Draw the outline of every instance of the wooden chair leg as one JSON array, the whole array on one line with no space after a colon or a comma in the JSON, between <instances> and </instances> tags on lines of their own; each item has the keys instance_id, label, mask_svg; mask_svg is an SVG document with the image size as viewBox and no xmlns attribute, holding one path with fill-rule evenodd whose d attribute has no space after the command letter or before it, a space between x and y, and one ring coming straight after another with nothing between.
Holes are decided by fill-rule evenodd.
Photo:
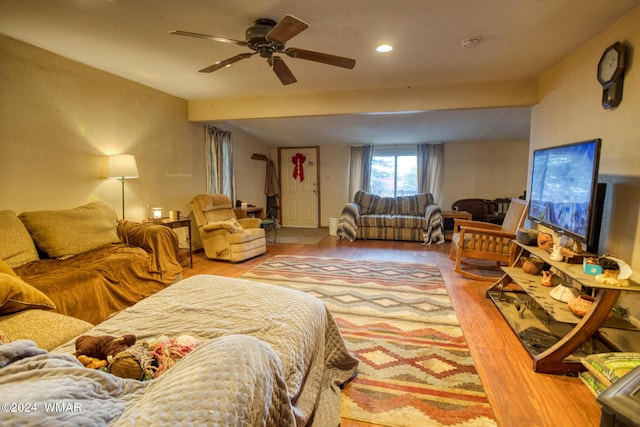
<instances>
[{"instance_id":1,"label":"wooden chair leg","mask_svg":"<svg viewBox=\"0 0 640 427\"><path fill-rule=\"evenodd\" d=\"M492 282L497 280L500 279L501 275L495 276L484 276L472 273L459 267L457 262L457 264L455 270L455 271L461 275L475 280L486 281L492 281Z\"/></svg>"},{"instance_id":2,"label":"wooden chair leg","mask_svg":"<svg viewBox=\"0 0 640 427\"><path fill-rule=\"evenodd\" d=\"M481 270L494 269L493 265L479 265L469 262L462 261L462 257L456 257L455 262L455 266L454 270L458 273L466 277L477 280L486 281L495 281L502 277L501 271L497 276L485 276L472 273L469 271L462 268L464 266ZM500 262L496 262L499 270L501 263Z\"/></svg>"},{"instance_id":3,"label":"wooden chair leg","mask_svg":"<svg viewBox=\"0 0 640 427\"><path fill-rule=\"evenodd\" d=\"M449 257L450 260L455 261L455 251L452 245L451 247Z\"/></svg>"}]
</instances>

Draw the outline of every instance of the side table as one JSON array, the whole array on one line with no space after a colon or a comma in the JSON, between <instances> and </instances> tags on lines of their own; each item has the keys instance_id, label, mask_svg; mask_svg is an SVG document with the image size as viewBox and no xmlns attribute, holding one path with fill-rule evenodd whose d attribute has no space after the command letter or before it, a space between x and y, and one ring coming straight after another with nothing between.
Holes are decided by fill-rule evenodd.
<instances>
[{"instance_id":1,"label":"side table","mask_svg":"<svg viewBox=\"0 0 640 427\"><path fill-rule=\"evenodd\" d=\"M451 240L453 234L453 230L455 219L459 219L472 220L472 213L465 211L442 211L443 222L444 228L445 240Z\"/></svg>"},{"instance_id":2,"label":"side table","mask_svg":"<svg viewBox=\"0 0 640 427\"><path fill-rule=\"evenodd\" d=\"M193 268L192 248L191 227L191 217L181 217L180 219L172 220L168 218L164 218L160 221L156 220L149 220L146 222L159 224L174 229L186 227L188 230L188 248L179 248L179 253L181 250L188 253L189 261L189 267ZM182 262L182 256L179 255L179 261Z\"/></svg>"},{"instance_id":3,"label":"side table","mask_svg":"<svg viewBox=\"0 0 640 427\"><path fill-rule=\"evenodd\" d=\"M248 207L246 208L233 208L235 214L238 219L251 217L262 218L264 217L263 212L263 207Z\"/></svg>"}]
</instances>

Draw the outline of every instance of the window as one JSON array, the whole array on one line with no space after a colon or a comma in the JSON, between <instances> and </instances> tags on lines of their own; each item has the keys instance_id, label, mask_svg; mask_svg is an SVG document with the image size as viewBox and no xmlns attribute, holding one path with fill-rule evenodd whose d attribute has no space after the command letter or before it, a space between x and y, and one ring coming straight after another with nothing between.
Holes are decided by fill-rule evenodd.
<instances>
[{"instance_id":1,"label":"window","mask_svg":"<svg viewBox=\"0 0 640 427\"><path fill-rule=\"evenodd\" d=\"M407 150L376 149L372 158L371 173L371 193L385 197L393 197L417 194L417 156L413 146L413 153L402 152Z\"/></svg>"}]
</instances>

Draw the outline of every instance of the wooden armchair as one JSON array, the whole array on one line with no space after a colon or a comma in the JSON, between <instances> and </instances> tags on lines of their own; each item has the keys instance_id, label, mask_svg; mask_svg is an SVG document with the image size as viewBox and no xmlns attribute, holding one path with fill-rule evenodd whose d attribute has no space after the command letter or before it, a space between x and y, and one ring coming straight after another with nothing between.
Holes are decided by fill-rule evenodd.
<instances>
[{"instance_id":1,"label":"wooden armchair","mask_svg":"<svg viewBox=\"0 0 640 427\"><path fill-rule=\"evenodd\" d=\"M455 220L449 258L455 262L455 271L464 276L479 280L496 280L501 276L487 276L474 273L469 270L478 269L499 269L501 265L511 265L516 261L517 247L512 242L518 229L523 226L528 210L528 201L513 198L507 211L502 225L483 222L457 219Z\"/></svg>"}]
</instances>

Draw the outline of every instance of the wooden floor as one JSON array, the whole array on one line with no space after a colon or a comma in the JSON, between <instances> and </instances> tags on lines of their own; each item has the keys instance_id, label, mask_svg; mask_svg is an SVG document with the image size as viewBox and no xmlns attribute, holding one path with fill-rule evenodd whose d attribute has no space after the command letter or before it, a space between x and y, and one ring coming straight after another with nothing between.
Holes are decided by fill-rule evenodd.
<instances>
[{"instance_id":1,"label":"wooden floor","mask_svg":"<svg viewBox=\"0 0 640 427\"><path fill-rule=\"evenodd\" d=\"M298 244L268 244L268 254L237 264L233 264L208 260L202 252L194 254L194 267L184 269L184 278L197 274L213 274L232 277L236 277L260 263L267 257L278 255L303 255L423 263L433 263L438 265L441 271L483 383L500 426L531 426L542 427L575 426L586 427L599 425L600 415L599 405L584 385L576 378L534 373L530 357L495 307L485 296L485 291L491 283L474 281L463 278L453 271L453 264L448 258L449 244L428 246L412 242L362 241L351 242L337 241L334 236L329 236L316 245ZM343 419L341 425L345 427L373 425Z\"/></svg>"}]
</instances>

